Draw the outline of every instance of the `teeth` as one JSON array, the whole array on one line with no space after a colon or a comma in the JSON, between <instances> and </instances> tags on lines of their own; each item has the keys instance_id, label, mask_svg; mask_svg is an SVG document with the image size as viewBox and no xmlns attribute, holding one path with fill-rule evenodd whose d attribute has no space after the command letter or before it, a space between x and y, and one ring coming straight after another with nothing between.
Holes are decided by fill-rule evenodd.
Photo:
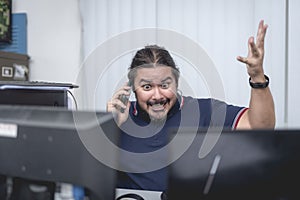
<instances>
[{"instance_id":1,"label":"teeth","mask_svg":"<svg viewBox=\"0 0 300 200\"><path fill-rule=\"evenodd\" d=\"M152 106L159 106L164 105L168 102L166 101L162 101L158 102L147 102L147 105Z\"/></svg>"},{"instance_id":2,"label":"teeth","mask_svg":"<svg viewBox=\"0 0 300 200\"><path fill-rule=\"evenodd\" d=\"M152 108L156 109L160 109L164 108L163 105L159 104L156 104L152 105Z\"/></svg>"}]
</instances>

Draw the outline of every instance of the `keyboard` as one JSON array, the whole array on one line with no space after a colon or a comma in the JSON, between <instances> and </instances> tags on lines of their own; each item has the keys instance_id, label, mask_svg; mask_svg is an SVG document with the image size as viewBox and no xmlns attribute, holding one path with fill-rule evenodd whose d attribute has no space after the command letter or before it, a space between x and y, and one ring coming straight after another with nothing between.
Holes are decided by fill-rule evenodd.
<instances>
[{"instance_id":1,"label":"keyboard","mask_svg":"<svg viewBox=\"0 0 300 200\"><path fill-rule=\"evenodd\" d=\"M80 86L69 83L63 83L53 82L35 81L0 81L0 87L7 86L24 87L60 87L74 89L72 88L77 88Z\"/></svg>"}]
</instances>

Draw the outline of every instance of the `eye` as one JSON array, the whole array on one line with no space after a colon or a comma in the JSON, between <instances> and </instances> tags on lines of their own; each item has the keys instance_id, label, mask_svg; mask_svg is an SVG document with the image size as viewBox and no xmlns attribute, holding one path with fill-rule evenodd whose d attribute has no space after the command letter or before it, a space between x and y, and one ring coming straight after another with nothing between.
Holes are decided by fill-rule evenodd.
<instances>
[{"instance_id":1,"label":"eye","mask_svg":"<svg viewBox=\"0 0 300 200\"><path fill-rule=\"evenodd\" d=\"M148 91L152 89L152 86L149 84L144 85L142 86L144 90Z\"/></svg>"},{"instance_id":2,"label":"eye","mask_svg":"<svg viewBox=\"0 0 300 200\"><path fill-rule=\"evenodd\" d=\"M169 88L169 83L163 83L161 86L162 89L166 89Z\"/></svg>"}]
</instances>

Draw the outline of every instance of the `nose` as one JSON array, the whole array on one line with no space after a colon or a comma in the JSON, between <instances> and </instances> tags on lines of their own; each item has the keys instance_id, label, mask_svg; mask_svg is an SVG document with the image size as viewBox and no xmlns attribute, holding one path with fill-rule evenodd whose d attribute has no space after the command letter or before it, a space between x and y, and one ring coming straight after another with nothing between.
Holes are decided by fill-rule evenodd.
<instances>
[{"instance_id":1,"label":"nose","mask_svg":"<svg viewBox=\"0 0 300 200\"><path fill-rule=\"evenodd\" d=\"M160 87L156 87L153 89L153 93L152 98L155 99L161 99L163 97L162 93L160 89Z\"/></svg>"}]
</instances>

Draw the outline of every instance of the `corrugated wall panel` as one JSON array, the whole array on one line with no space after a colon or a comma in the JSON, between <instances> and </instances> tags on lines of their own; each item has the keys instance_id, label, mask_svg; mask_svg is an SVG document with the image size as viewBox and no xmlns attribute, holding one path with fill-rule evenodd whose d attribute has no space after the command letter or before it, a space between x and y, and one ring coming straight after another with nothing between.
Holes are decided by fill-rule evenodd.
<instances>
[{"instance_id":1,"label":"corrugated wall panel","mask_svg":"<svg viewBox=\"0 0 300 200\"><path fill-rule=\"evenodd\" d=\"M250 36L256 36L257 27L260 19L264 19L269 26L266 41L265 71L271 78L271 86L276 105L278 126L284 126L284 116L279 113L284 113L284 86L280 85L285 76L284 64L285 60L284 52L285 40L285 0L276 1L270 0L261 1L255 0L209 0L166 0L162 1L156 0L125 0L121 1L113 0L81 0L82 7L90 11L82 9L84 38L83 37L84 58L97 48L101 48L101 44L111 38L127 31L149 28L159 28L181 34L198 44L207 54L214 64L224 89L224 99L230 103L247 106L249 102L250 90L248 83L248 75L245 66L235 60L238 55L247 56L247 41ZM118 86L126 80L126 71L135 50L129 50L111 61L106 72L96 79L94 73L97 66L97 58L94 58L94 67L88 67L87 74L83 81L83 105L87 108L105 109L106 102ZM212 77L204 77L192 70L200 66L191 66L188 56L184 57L174 52L174 57L182 72L182 81L194 89L189 91L183 91L183 94L191 94L195 96L208 96L212 94L207 87L205 80ZM105 53L109 56L114 51L121 51L126 42L115 46L114 49L108 49ZM95 90L90 90L92 84L101 85ZM174 41L175 44L182 45L182 41ZM147 38L145 38L145 46L147 43Z\"/></svg>"}]
</instances>

